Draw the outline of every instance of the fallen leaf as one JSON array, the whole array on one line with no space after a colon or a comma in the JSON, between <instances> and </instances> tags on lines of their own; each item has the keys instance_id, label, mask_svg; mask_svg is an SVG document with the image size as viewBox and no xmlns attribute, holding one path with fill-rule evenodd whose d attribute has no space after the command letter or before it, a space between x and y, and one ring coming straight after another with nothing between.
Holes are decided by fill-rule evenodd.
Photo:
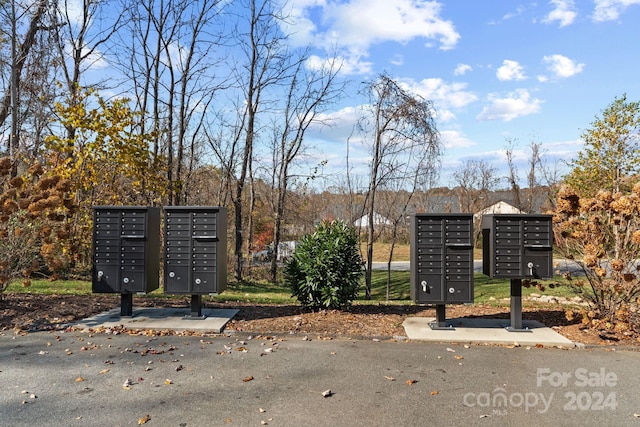
<instances>
[{"instance_id":1,"label":"fallen leaf","mask_svg":"<svg viewBox=\"0 0 640 427\"><path fill-rule=\"evenodd\" d=\"M245 347L238 347L234 350L244 352L248 352L248 349Z\"/></svg>"},{"instance_id":2,"label":"fallen leaf","mask_svg":"<svg viewBox=\"0 0 640 427\"><path fill-rule=\"evenodd\" d=\"M168 379L166 379L164 383L167 385L169 385L173 384L172 380Z\"/></svg>"},{"instance_id":3,"label":"fallen leaf","mask_svg":"<svg viewBox=\"0 0 640 427\"><path fill-rule=\"evenodd\" d=\"M266 412L266 410L262 408L259 408L259 412L262 413Z\"/></svg>"},{"instance_id":4,"label":"fallen leaf","mask_svg":"<svg viewBox=\"0 0 640 427\"><path fill-rule=\"evenodd\" d=\"M464 359L464 357L460 355L456 355L455 357L454 355L455 359L460 360Z\"/></svg>"},{"instance_id":5,"label":"fallen leaf","mask_svg":"<svg viewBox=\"0 0 640 427\"><path fill-rule=\"evenodd\" d=\"M418 382L417 380L413 379L409 379L405 381L407 385L412 385Z\"/></svg>"},{"instance_id":6,"label":"fallen leaf","mask_svg":"<svg viewBox=\"0 0 640 427\"><path fill-rule=\"evenodd\" d=\"M128 387L132 385L133 383L134 382L130 379L128 379L123 383L123 387Z\"/></svg>"},{"instance_id":7,"label":"fallen leaf","mask_svg":"<svg viewBox=\"0 0 640 427\"><path fill-rule=\"evenodd\" d=\"M449 352L455 352L455 350L451 348L447 348L446 351Z\"/></svg>"},{"instance_id":8,"label":"fallen leaf","mask_svg":"<svg viewBox=\"0 0 640 427\"><path fill-rule=\"evenodd\" d=\"M390 381L395 381L395 378L390 376L384 376L384 378Z\"/></svg>"},{"instance_id":9,"label":"fallen leaf","mask_svg":"<svg viewBox=\"0 0 640 427\"><path fill-rule=\"evenodd\" d=\"M435 390L433 392L432 390L430 394L432 395L432 396L440 394L439 393L439 392Z\"/></svg>"},{"instance_id":10,"label":"fallen leaf","mask_svg":"<svg viewBox=\"0 0 640 427\"><path fill-rule=\"evenodd\" d=\"M175 369L176 371L180 371L183 370L183 366L181 365L177 366Z\"/></svg>"},{"instance_id":11,"label":"fallen leaf","mask_svg":"<svg viewBox=\"0 0 640 427\"><path fill-rule=\"evenodd\" d=\"M140 425L146 424L147 422L151 420L151 417L148 415L145 416L141 418L139 418L137 424Z\"/></svg>"},{"instance_id":12,"label":"fallen leaf","mask_svg":"<svg viewBox=\"0 0 640 427\"><path fill-rule=\"evenodd\" d=\"M246 377L241 381L245 382L249 382L253 380L255 378L252 376L248 376Z\"/></svg>"},{"instance_id":13,"label":"fallen leaf","mask_svg":"<svg viewBox=\"0 0 640 427\"><path fill-rule=\"evenodd\" d=\"M331 389L329 389L322 392L321 395L326 398L332 396L334 394Z\"/></svg>"},{"instance_id":14,"label":"fallen leaf","mask_svg":"<svg viewBox=\"0 0 640 427\"><path fill-rule=\"evenodd\" d=\"M104 369L99 372L99 374L103 375L109 372L110 371L107 367L107 369Z\"/></svg>"},{"instance_id":15,"label":"fallen leaf","mask_svg":"<svg viewBox=\"0 0 640 427\"><path fill-rule=\"evenodd\" d=\"M77 377L75 380L75 382L81 382L85 381L85 378L81 377Z\"/></svg>"}]
</instances>

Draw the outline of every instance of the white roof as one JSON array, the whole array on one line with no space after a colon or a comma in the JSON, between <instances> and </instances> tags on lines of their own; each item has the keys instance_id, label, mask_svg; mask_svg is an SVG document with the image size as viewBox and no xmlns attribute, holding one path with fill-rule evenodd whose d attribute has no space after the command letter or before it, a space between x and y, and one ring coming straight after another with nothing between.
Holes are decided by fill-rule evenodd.
<instances>
[{"instance_id":1,"label":"white roof","mask_svg":"<svg viewBox=\"0 0 640 427\"><path fill-rule=\"evenodd\" d=\"M392 222L383 216L377 213L374 213L373 218L374 225L392 225ZM354 226L359 227L364 227L368 226L369 220L369 215L367 214L354 222Z\"/></svg>"},{"instance_id":2,"label":"white roof","mask_svg":"<svg viewBox=\"0 0 640 427\"><path fill-rule=\"evenodd\" d=\"M503 201L500 201L482 210L474 215L475 217L484 215L493 214L521 214L525 212Z\"/></svg>"}]
</instances>

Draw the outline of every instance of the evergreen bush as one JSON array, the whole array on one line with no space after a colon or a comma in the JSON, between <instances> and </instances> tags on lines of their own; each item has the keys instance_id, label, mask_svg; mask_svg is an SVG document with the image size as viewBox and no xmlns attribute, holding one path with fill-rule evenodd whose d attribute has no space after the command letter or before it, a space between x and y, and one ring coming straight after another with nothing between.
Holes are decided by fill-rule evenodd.
<instances>
[{"instance_id":1,"label":"evergreen bush","mask_svg":"<svg viewBox=\"0 0 640 427\"><path fill-rule=\"evenodd\" d=\"M315 309L325 308L334 309L340 309L350 305L357 296L363 270L363 264L359 249L358 238L354 228L341 221L324 221L319 224L314 233L306 235L302 238L291 259L285 266L284 273L284 280L300 303L307 307Z\"/></svg>"}]
</instances>

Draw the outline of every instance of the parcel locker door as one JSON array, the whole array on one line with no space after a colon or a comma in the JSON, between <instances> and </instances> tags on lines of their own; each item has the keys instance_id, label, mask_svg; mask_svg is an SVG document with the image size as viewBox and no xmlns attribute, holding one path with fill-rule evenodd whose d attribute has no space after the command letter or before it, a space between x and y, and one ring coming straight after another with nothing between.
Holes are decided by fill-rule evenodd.
<instances>
[{"instance_id":1,"label":"parcel locker door","mask_svg":"<svg viewBox=\"0 0 640 427\"><path fill-rule=\"evenodd\" d=\"M442 292L443 278L441 274L418 274L414 298L417 303L440 303L444 302Z\"/></svg>"},{"instance_id":2,"label":"parcel locker door","mask_svg":"<svg viewBox=\"0 0 640 427\"><path fill-rule=\"evenodd\" d=\"M120 268L119 265L107 264L102 264L95 262L93 268L92 293L120 293L119 280L119 272Z\"/></svg>"}]
</instances>

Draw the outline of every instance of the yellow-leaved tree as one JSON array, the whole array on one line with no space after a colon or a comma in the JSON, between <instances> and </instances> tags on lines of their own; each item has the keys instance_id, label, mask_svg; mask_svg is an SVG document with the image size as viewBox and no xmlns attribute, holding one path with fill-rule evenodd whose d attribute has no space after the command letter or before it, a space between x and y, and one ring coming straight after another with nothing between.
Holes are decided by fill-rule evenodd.
<instances>
[{"instance_id":1,"label":"yellow-leaved tree","mask_svg":"<svg viewBox=\"0 0 640 427\"><path fill-rule=\"evenodd\" d=\"M138 132L139 113L132 110L126 98L106 100L90 90L80 91L80 98L66 104L57 103L55 107L56 120L66 132L62 132L66 136L52 135L46 138L45 173L51 176L57 176L70 183L69 190L78 207L74 215L68 219L72 230L68 244L80 253L76 255L77 260L88 267L90 261L92 218L92 207L98 205L160 205L167 190L166 161L161 157L154 157L149 148L156 134Z\"/></svg>"}]
</instances>

